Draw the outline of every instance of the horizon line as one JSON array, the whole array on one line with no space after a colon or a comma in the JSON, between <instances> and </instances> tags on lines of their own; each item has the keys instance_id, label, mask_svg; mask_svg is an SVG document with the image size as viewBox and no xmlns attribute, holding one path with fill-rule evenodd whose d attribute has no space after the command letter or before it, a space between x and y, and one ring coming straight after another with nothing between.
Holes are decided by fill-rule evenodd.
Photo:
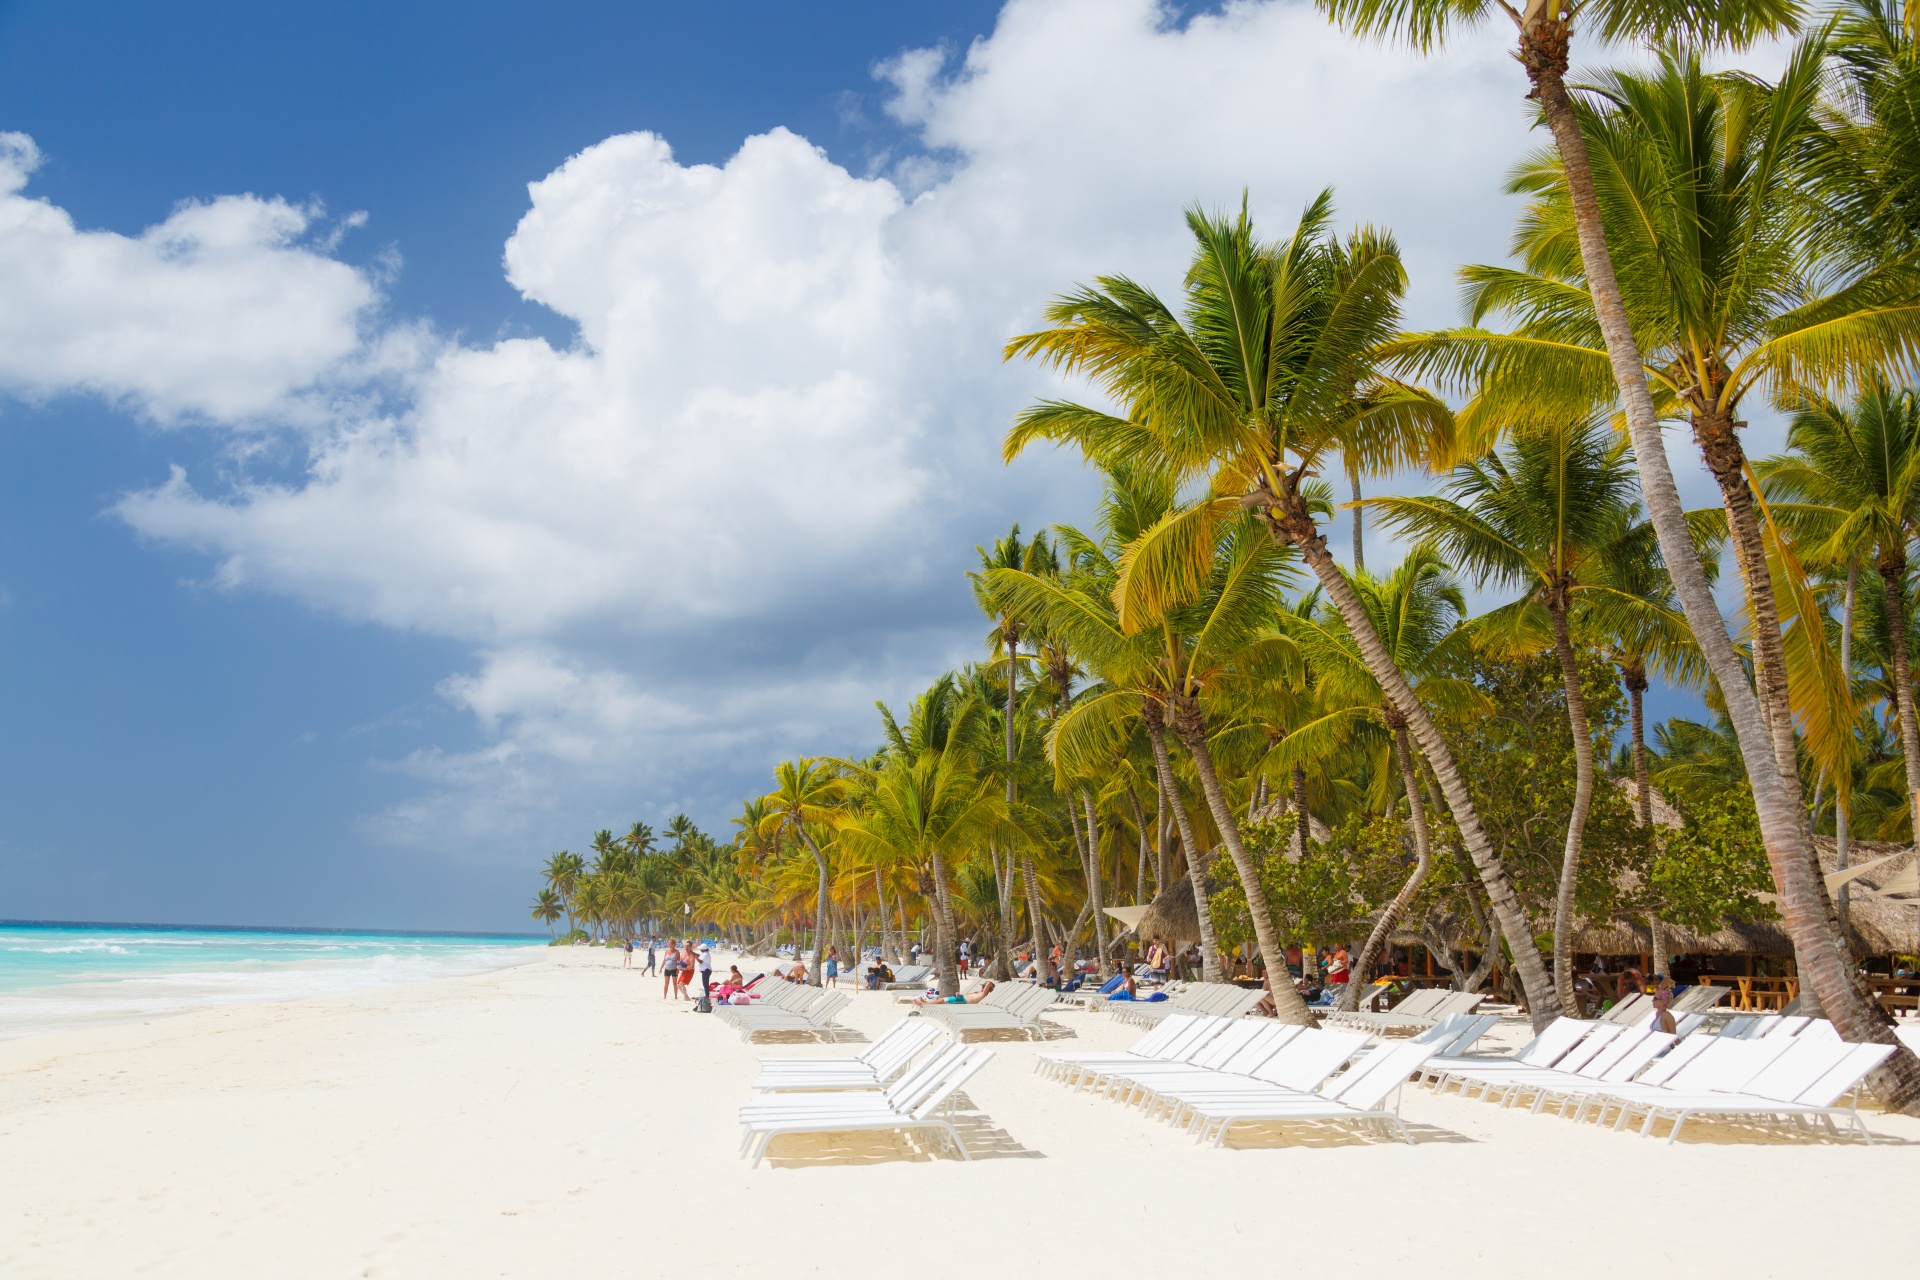
<instances>
[{"instance_id":1,"label":"horizon line","mask_svg":"<svg viewBox=\"0 0 1920 1280\"><path fill-rule=\"evenodd\" d=\"M377 936L512 938L537 938L539 934L485 930L443 930L385 929L358 927L194 924L124 921L0 919L0 927L47 927L156 930L163 931L299 933Z\"/></svg>"}]
</instances>

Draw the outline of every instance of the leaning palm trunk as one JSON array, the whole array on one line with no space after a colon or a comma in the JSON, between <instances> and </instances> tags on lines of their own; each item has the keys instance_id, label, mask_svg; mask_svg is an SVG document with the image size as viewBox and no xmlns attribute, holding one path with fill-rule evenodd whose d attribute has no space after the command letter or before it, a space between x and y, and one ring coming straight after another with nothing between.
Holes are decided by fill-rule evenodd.
<instances>
[{"instance_id":1,"label":"leaning palm trunk","mask_svg":"<svg viewBox=\"0 0 1920 1280\"><path fill-rule=\"evenodd\" d=\"M1561 1007L1506 868L1485 834L1470 794L1445 741L1382 642L1366 609L1329 553L1303 497L1292 494L1286 511L1275 510L1276 532L1298 547L1340 614L1370 674L1408 725L1438 782L1509 947L1534 1026L1541 1029L1560 1014Z\"/></svg>"},{"instance_id":2,"label":"leaning palm trunk","mask_svg":"<svg viewBox=\"0 0 1920 1280\"><path fill-rule=\"evenodd\" d=\"M955 954L955 927L945 858L935 850L931 859L933 886L932 902L935 932L934 961L940 996L958 995L960 986Z\"/></svg>"},{"instance_id":3,"label":"leaning palm trunk","mask_svg":"<svg viewBox=\"0 0 1920 1280\"><path fill-rule=\"evenodd\" d=\"M1088 903L1092 916L1098 960L1098 971L1102 981L1111 976L1111 964L1108 952L1108 935L1105 910L1101 852L1096 807L1091 795L1082 788L1081 797L1087 824L1087 857Z\"/></svg>"},{"instance_id":4,"label":"leaning palm trunk","mask_svg":"<svg viewBox=\"0 0 1920 1280\"><path fill-rule=\"evenodd\" d=\"M1339 1009L1350 1012L1357 1009L1361 984L1431 870L1430 835L1404 721L1391 715L1395 756L1401 772L1415 839L1416 859L1414 870L1377 920L1339 997Z\"/></svg>"},{"instance_id":5,"label":"leaning palm trunk","mask_svg":"<svg viewBox=\"0 0 1920 1280\"><path fill-rule=\"evenodd\" d=\"M1211 917L1205 872L1194 840L1190 816L1178 792L1165 739L1165 728L1159 707L1149 702L1145 709L1145 721L1163 794L1172 810L1186 855L1189 879L1194 896L1202 954L1202 977L1209 982L1221 981L1222 975Z\"/></svg>"},{"instance_id":6,"label":"leaning palm trunk","mask_svg":"<svg viewBox=\"0 0 1920 1280\"><path fill-rule=\"evenodd\" d=\"M1023 855L1023 871L1029 919L1033 936L1033 979L1036 984L1044 980L1047 948L1047 925L1043 915L1038 878L1031 855Z\"/></svg>"},{"instance_id":7,"label":"leaning palm trunk","mask_svg":"<svg viewBox=\"0 0 1920 1280\"><path fill-rule=\"evenodd\" d=\"M1259 877L1259 868L1242 841L1238 825L1218 777L1206 741L1204 718L1192 697L1183 697L1175 706L1175 727L1193 760L1216 825L1239 872L1248 912L1266 973L1268 990L1275 1006L1275 1016L1282 1021L1304 1026L1316 1025L1313 1017L1298 989L1288 978L1285 950L1272 923L1272 913Z\"/></svg>"},{"instance_id":8,"label":"leaning palm trunk","mask_svg":"<svg viewBox=\"0 0 1920 1280\"><path fill-rule=\"evenodd\" d=\"M1812 851L1811 832L1795 796L1783 784L1772 738L1696 554L1667 458L1638 343L1632 331L1610 257L1581 125L1564 81L1567 64L1567 27L1545 22L1523 31L1520 54L1556 143L1567 180L1582 261L1640 471L1643 498L1688 623L1721 690L1746 766L1783 920L1799 954L1803 988L1812 992L1845 1040L1893 1044L1894 1039L1853 979L1834 914ZM1872 1086L1889 1108L1920 1109L1920 1056L1899 1051L1871 1076Z\"/></svg>"},{"instance_id":9,"label":"leaning palm trunk","mask_svg":"<svg viewBox=\"0 0 1920 1280\"><path fill-rule=\"evenodd\" d=\"M1591 805L1595 776L1594 752L1577 661L1570 638L1564 589L1556 586L1549 602L1557 657L1561 666L1576 763L1576 786L1572 810L1569 816L1555 906L1553 945L1555 991L1563 1009L1571 1011L1579 1008L1574 989L1574 960L1573 949L1575 894L1585 826Z\"/></svg>"}]
</instances>

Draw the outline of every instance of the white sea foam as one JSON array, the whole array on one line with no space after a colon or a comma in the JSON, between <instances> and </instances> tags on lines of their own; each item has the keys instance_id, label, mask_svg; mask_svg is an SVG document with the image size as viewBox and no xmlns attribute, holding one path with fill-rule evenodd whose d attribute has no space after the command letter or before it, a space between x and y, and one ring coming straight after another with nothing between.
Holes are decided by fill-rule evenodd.
<instances>
[{"instance_id":1,"label":"white sea foam","mask_svg":"<svg viewBox=\"0 0 1920 1280\"><path fill-rule=\"evenodd\" d=\"M232 1004L279 1001L486 971L527 962L531 939L423 938L405 935L320 935L289 933L197 933L0 927L0 1038L108 1022L151 1018Z\"/></svg>"}]
</instances>

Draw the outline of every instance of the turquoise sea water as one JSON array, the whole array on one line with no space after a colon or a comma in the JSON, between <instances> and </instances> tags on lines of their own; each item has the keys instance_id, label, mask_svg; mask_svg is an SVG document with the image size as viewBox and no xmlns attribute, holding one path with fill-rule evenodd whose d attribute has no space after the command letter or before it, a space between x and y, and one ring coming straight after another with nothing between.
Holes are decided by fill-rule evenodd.
<instances>
[{"instance_id":1,"label":"turquoise sea water","mask_svg":"<svg viewBox=\"0 0 1920 1280\"><path fill-rule=\"evenodd\" d=\"M524 962L546 943L544 937L182 928L123 925L0 923L0 1038L96 1023L140 1019L228 1004L273 1001L492 970Z\"/></svg>"}]
</instances>

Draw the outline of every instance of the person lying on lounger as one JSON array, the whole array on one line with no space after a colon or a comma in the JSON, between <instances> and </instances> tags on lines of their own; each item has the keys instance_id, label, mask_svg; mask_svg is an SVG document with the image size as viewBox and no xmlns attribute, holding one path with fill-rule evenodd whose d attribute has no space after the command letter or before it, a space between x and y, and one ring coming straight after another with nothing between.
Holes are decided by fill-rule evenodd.
<instances>
[{"instance_id":1,"label":"person lying on lounger","mask_svg":"<svg viewBox=\"0 0 1920 1280\"><path fill-rule=\"evenodd\" d=\"M984 982L969 996L956 995L943 998L937 997L929 998L925 997L917 998L913 1002L916 1007L924 1007L930 1004L979 1004L994 988L994 983L989 980Z\"/></svg>"}]
</instances>

